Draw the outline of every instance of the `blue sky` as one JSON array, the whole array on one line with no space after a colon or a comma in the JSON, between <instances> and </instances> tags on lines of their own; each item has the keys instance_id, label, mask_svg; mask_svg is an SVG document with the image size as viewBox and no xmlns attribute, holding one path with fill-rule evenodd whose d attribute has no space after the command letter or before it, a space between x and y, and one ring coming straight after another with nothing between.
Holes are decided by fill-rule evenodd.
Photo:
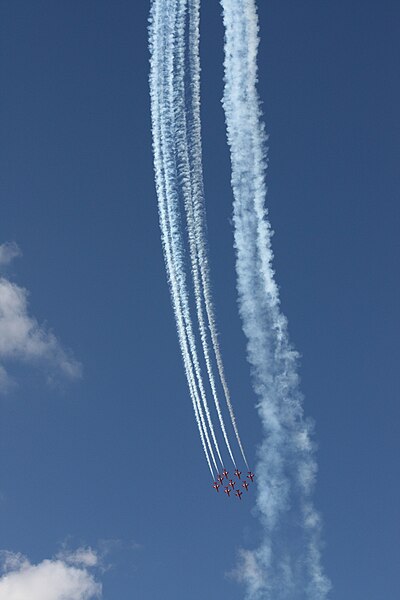
<instances>
[{"instance_id":1,"label":"blue sky","mask_svg":"<svg viewBox=\"0 0 400 600\"><path fill-rule=\"evenodd\" d=\"M213 598L227 592L233 600L244 597L242 588L226 574L234 568L238 549L256 543L258 533L250 496L241 506L213 493L194 422L180 358L162 258L152 166L148 87L147 2L113 1L60 2L3 0L0 4L0 132L1 198L0 243L15 242L23 254L1 267L2 278L28 291L28 309L17 314L36 319L48 342L39 357L3 349L0 360L15 385L0 397L0 526L4 563L19 552L44 571L62 565L67 580L72 567L79 568L88 592L102 582L104 599ZM306 413L315 419L319 470L315 502L324 520L324 566L333 583L332 600L394 600L400 593L397 572L399 562L398 403L398 279L399 173L398 166L400 85L398 71L400 9L397 2L294 1L261 1L260 89L269 135L268 205L273 228L276 275L292 340L301 354L301 374ZM204 162L212 281L222 347L240 429L251 462L261 435L236 303L229 162L221 104L223 32L219 3L202 3L202 105ZM62 367L64 354L76 368L71 377Z\"/></svg>"}]
</instances>

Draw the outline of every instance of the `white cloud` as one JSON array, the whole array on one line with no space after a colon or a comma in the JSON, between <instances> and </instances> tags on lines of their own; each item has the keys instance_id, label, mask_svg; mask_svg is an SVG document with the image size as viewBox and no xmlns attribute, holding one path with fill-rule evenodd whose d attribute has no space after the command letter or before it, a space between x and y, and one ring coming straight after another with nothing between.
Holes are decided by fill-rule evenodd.
<instances>
[{"instance_id":1,"label":"white cloud","mask_svg":"<svg viewBox=\"0 0 400 600\"><path fill-rule=\"evenodd\" d=\"M13 259L22 255L21 250L15 242L7 242L0 245L0 267L8 265Z\"/></svg>"},{"instance_id":2,"label":"white cloud","mask_svg":"<svg viewBox=\"0 0 400 600\"><path fill-rule=\"evenodd\" d=\"M70 354L65 351L53 333L38 323L36 319L28 313L28 292L23 288L11 282L4 277L0 277L0 392L7 392L14 383L3 363L11 361L20 361L56 371L71 379L81 377L81 366ZM14 244L2 244L0 248L0 265L10 261L12 256L16 256L18 247Z\"/></svg>"},{"instance_id":3,"label":"white cloud","mask_svg":"<svg viewBox=\"0 0 400 600\"><path fill-rule=\"evenodd\" d=\"M84 561L77 565L73 565L66 561L59 558L45 560L35 565L22 555L9 552L2 552L2 559L3 574L0 578L0 600L89 600L100 599L102 595L102 586L88 570L89 565L85 565ZM73 554L78 555L81 551L83 556L87 556L87 549L80 549ZM95 553L89 549L93 559Z\"/></svg>"},{"instance_id":4,"label":"white cloud","mask_svg":"<svg viewBox=\"0 0 400 600\"><path fill-rule=\"evenodd\" d=\"M12 387L14 387L14 382L10 376L7 373L4 367L0 364L0 392L6 393L9 392Z\"/></svg>"},{"instance_id":5,"label":"white cloud","mask_svg":"<svg viewBox=\"0 0 400 600\"><path fill-rule=\"evenodd\" d=\"M68 564L77 566L92 567L99 565L99 558L96 552L90 547L81 547L74 551L63 551L56 556Z\"/></svg>"}]
</instances>

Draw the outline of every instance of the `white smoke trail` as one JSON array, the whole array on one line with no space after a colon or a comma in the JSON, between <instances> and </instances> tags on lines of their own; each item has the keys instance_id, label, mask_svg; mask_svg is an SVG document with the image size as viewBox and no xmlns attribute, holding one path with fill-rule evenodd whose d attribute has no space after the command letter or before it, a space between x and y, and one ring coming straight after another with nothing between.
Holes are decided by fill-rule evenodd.
<instances>
[{"instance_id":1,"label":"white smoke trail","mask_svg":"<svg viewBox=\"0 0 400 600\"><path fill-rule=\"evenodd\" d=\"M178 196L177 192L178 176L176 157L177 128L175 122L176 79L174 77L176 57L175 49L178 33L176 9L181 0L170 2L170 9L166 1L168 15L172 21L170 27L172 35L168 43L168 49L174 49L164 59L168 68L167 91L164 101L166 120L170 126L166 127L165 144L165 154L168 212L171 229L174 233L172 246L175 257L174 261L179 285L182 311L190 352L202 403L211 435L221 466L224 466L212 422L202 378L189 306L189 297L185 277L185 269L183 257L183 246L180 219ZM202 406L198 405L200 418L212 458L217 472L218 468L214 456L213 450L209 440L207 428L204 421Z\"/></svg>"},{"instance_id":2,"label":"white smoke trail","mask_svg":"<svg viewBox=\"0 0 400 600\"><path fill-rule=\"evenodd\" d=\"M171 47L171 43L165 43L165 36L168 29L168 14L161 2L155 1L152 5L149 32L149 42L151 55L150 84L154 162L157 194L159 201L159 213L162 243L173 308L176 321L179 341L186 375L193 406L203 448L210 471L214 479L214 474L210 460L212 456L216 473L218 471L205 425L190 354L184 320L182 315L181 296L182 282L179 282L176 270L176 261L179 249L174 238L177 234L176 227L169 222L168 201L170 191L167 187L166 169L170 166L164 155L165 137L165 114L166 110L163 105L165 82L165 59L166 53Z\"/></svg>"},{"instance_id":3,"label":"white smoke trail","mask_svg":"<svg viewBox=\"0 0 400 600\"><path fill-rule=\"evenodd\" d=\"M311 501L316 469L309 423L304 420L302 402L297 373L297 354L290 345L285 317L280 312L278 291L272 267L271 231L265 206L266 187L265 182L266 159L265 136L256 86L257 76L258 19L254 0L221 0L225 29L225 75L224 106L232 166L232 184L234 195L234 226L239 307L247 340L248 359L252 367L254 388L259 398L258 408L265 434L259 453L257 505L264 532L261 546L253 551L243 551L241 568L238 575L247 585L248 598L282 600L296 597L318 600L325 599L331 585L322 570L320 548L320 521Z\"/></svg>"},{"instance_id":4,"label":"white smoke trail","mask_svg":"<svg viewBox=\"0 0 400 600\"><path fill-rule=\"evenodd\" d=\"M200 66L199 43L200 0L189 0L189 73L191 93L189 97L190 112L189 129L189 150L192 179L193 212L194 216L195 236L202 287L207 317L218 371L236 438L243 458L247 467L249 467L239 433L233 408L230 393L225 374L219 342L211 291L207 250L206 246L204 188L203 181L200 111ZM227 436L216 394L213 394L223 434L235 466L235 462L227 440Z\"/></svg>"},{"instance_id":5,"label":"white smoke trail","mask_svg":"<svg viewBox=\"0 0 400 600\"><path fill-rule=\"evenodd\" d=\"M219 402L212 366L203 306L198 249L199 245L198 232L195 225L193 201L193 188L196 187L193 180L196 176L189 162L188 135L188 126L186 116L185 78L185 25L187 0L179 0L178 5L176 57L176 72L174 84L175 132L178 170L180 178L187 222L191 267L194 286L194 292L201 342L211 389L223 436L231 459L236 468L236 464L227 434ZM198 40L194 39L190 30L188 46L191 50ZM192 22L193 1L191 5L189 18Z\"/></svg>"}]
</instances>

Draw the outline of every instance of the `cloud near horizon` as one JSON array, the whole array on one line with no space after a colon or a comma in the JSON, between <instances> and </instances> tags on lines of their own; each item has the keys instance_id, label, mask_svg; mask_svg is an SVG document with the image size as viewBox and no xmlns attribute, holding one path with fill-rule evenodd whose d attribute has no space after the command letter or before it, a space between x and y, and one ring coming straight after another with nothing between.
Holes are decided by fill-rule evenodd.
<instances>
[{"instance_id":1,"label":"cloud near horizon","mask_svg":"<svg viewBox=\"0 0 400 600\"><path fill-rule=\"evenodd\" d=\"M28 311L28 291L5 278L0 276L0 392L6 392L15 385L13 378L8 373L4 363L19 361L23 363L41 367L60 374L70 379L75 379L80 377L82 373L81 365L72 357L71 353L66 351L53 333L40 324ZM14 242L0 245L0 267L9 264L13 258L21 255L19 248Z\"/></svg>"},{"instance_id":2,"label":"cloud near horizon","mask_svg":"<svg viewBox=\"0 0 400 600\"><path fill-rule=\"evenodd\" d=\"M102 596L102 586L88 569L97 565L97 555L91 548L81 548L73 553L51 559L46 559L36 565L32 563L22 554L5 551L1 553L1 564L2 574L0 578L0 600L99 600Z\"/></svg>"}]
</instances>

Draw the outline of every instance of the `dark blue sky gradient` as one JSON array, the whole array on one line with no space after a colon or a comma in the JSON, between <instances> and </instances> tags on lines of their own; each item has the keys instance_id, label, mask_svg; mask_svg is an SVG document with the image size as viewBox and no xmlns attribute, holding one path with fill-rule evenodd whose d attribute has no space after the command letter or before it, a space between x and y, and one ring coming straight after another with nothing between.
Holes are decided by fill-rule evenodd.
<instances>
[{"instance_id":1,"label":"dark blue sky gradient","mask_svg":"<svg viewBox=\"0 0 400 600\"><path fill-rule=\"evenodd\" d=\"M0 402L0 510L1 548L25 553L35 562L52 555L69 535L73 545L113 538L140 544L140 548L120 551L103 579L105 600L212 599L226 593L234 600L244 597L241 587L223 575L234 567L237 548L257 545L258 521L251 515L252 495L241 504L212 493L184 378L162 259L152 167L148 87L147 0L0 1L0 185L1 201L0 242L16 240L25 255L11 267L11 278L30 291L31 312L49 325L84 365L84 380L57 390L46 387L43 375L18 366L20 388ZM400 107L399 54L400 4L395 1L260 0L260 85L269 135L268 205L273 228L276 274L293 342L302 355L301 374L306 413L316 420L319 472L315 500L324 517L325 567L333 582L332 600L396 600L399 596L399 350L399 177ZM205 178L212 279L222 347L242 437L252 463L261 433L245 355L245 342L236 306L229 161L221 103L222 89L223 31L219 3L205 0L202 9L202 108Z\"/></svg>"}]
</instances>

